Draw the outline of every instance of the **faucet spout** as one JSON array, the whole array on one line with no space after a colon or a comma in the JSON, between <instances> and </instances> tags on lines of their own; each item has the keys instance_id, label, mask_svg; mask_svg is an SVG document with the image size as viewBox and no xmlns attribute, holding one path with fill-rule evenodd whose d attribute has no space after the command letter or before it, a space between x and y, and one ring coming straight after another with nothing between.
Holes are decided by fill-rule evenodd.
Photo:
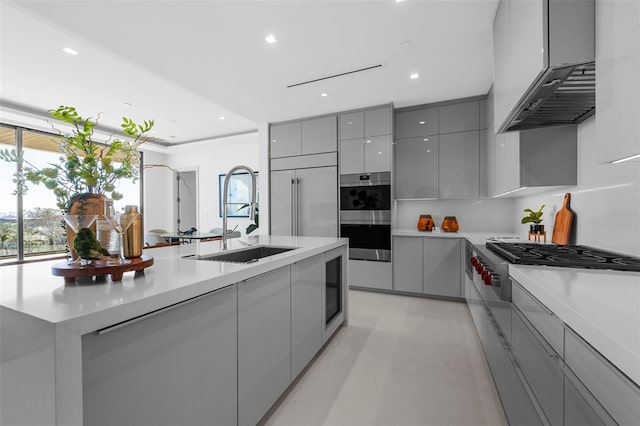
<instances>
[{"instance_id":1,"label":"faucet spout","mask_svg":"<svg viewBox=\"0 0 640 426\"><path fill-rule=\"evenodd\" d=\"M228 191L228 186L231 175L240 170L245 170L251 175L251 201L249 209L250 209L250 219L255 221L256 192L257 187L256 182L256 176L254 171L249 166L239 165L232 168L225 176L223 187L223 227L222 234L223 250L227 250L227 233L228 229L227 222Z\"/></svg>"}]
</instances>

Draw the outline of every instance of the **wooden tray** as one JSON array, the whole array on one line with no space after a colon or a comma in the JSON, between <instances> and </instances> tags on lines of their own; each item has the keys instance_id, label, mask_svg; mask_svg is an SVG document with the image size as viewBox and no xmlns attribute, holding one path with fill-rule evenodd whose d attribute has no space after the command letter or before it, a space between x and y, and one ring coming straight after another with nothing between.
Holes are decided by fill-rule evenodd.
<instances>
[{"instance_id":1,"label":"wooden tray","mask_svg":"<svg viewBox=\"0 0 640 426\"><path fill-rule=\"evenodd\" d=\"M52 274L56 276L63 276L65 283L74 283L77 277L88 277L110 275L112 281L121 281L124 272L133 271L142 271L147 267L153 265L154 261L153 257L142 255L141 257L131 258L129 263L123 264L108 264L103 260L95 261L89 265L70 265L65 262L58 263L52 266Z\"/></svg>"}]
</instances>

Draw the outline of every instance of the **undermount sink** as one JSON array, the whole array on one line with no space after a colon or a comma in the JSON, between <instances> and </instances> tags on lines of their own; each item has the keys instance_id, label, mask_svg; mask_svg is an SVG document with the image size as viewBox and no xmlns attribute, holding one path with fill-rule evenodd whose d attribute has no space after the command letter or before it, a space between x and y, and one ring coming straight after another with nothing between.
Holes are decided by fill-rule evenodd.
<instances>
[{"instance_id":1,"label":"undermount sink","mask_svg":"<svg viewBox=\"0 0 640 426\"><path fill-rule=\"evenodd\" d=\"M251 263L263 258L290 251L295 249L295 247L269 246L262 245L264 246L255 246L237 250L218 253L209 255L191 256L193 259L202 260L226 262L239 263Z\"/></svg>"}]
</instances>

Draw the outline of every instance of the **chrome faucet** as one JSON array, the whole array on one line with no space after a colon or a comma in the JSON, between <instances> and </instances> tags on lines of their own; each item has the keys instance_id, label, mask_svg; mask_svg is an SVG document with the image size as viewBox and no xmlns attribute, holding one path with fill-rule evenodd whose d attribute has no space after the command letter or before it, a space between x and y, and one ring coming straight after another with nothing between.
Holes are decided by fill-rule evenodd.
<instances>
[{"instance_id":1,"label":"chrome faucet","mask_svg":"<svg viewBox=\"0 0 640 426\"><path fill-rule=\"evenodd\" d=\"M247 166L240 165L232 168L225 176L223 187L223 227L222 234L223 250L227 250L227 204L247 204L245 203L228 203L228 183L231 175L240 170L244 169L250 174L252 182L251 191L250 216L250 220L255 221L256 191L256 177L254 171Z\"/></svg>"}]
</instances>

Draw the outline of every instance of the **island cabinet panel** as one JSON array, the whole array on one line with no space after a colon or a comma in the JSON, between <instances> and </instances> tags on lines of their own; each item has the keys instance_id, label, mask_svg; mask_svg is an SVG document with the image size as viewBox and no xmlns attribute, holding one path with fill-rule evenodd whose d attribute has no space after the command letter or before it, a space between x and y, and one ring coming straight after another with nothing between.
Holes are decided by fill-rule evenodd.
<instances>
[{"instance_id":1,"label":"island cabinet panel","mask_svg":"<svg viewBox=\"0 0 640 426\"><path fill-rule=\"evenodd\" d=\"M432 295L454 297L458 298L462 297L461 286L461 240L458 238L427 238L423 238L423 293Z\"/></svg>"},{"instance_id":2,"label":"island cabinet panel","mask_svg":"<svg viewBox=\"0 0 640 426\"><path fill-rule=\"evenodd\" d=\"M82 336L83 425L138 425L219 424L232 425L237 423L237 286L233 285L178 304L122 324Z\"/></svg>"},{"instance_id":3,"label":"island cabinet panel","mask_svg":"<svg viewBox=\"0 0 640 426\"><path fill-rule=\"evenodd\" d=\"M438 179L439 175L438 164L438 136L397 139L395 145L395 193L396 199L438 198Z\"/></svg>"},{"instance_id":4,"label":"island cabinet panel","mask_svg":"<svg viewBox=\"0 0 640 426\"><path fill-rule=\"evenodd\" d=\"M323 301L322 297L323 281L323 256L316 256L309 259L295 263L291 267L291 379L295 379L313 357L321 349L323 328L322 321L322 311Z\"/></svg>"},{"instance_id":5,"label":"island cabinet panel","mask_svg":"<svg viewBox=\"0 0 640 426\"><path fill-rule=\"evenodd\" d=\"M286 389L291 381L291 282L290 267L287 266L242 282L238 285L238 424L242 426L256 424Z\"/></svg>"}]
</instances>

